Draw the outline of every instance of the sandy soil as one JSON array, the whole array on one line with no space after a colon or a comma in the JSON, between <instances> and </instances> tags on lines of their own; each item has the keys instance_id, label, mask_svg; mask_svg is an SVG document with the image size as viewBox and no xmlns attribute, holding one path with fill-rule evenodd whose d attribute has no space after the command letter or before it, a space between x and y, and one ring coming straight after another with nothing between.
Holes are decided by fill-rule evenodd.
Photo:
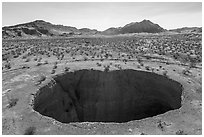
<instances>
[{"instance_id":1,"label":"sandy soil","mask_svg":"<svg viewBox=\"0 0 204 137\"><path fill-rule=\"evenodd\" d=\"M167 135L176 134L186 134L190 135L195 134L202 134L202 97L201 74L201 66L197 68L191 68L191 75L185 75L181 72L187 67L173 62L173 64L168 64L149 59L143 61L144 66L138 68L138 63L136 60L132 60L125 62L118 60L106 60L102 61L100 60L74 61L66 59L66 58L58 62L55 74L50 73L56 60L55 56L48 58L43 58L41 62L46 60L50 63L36 66L37 63L33 61L26 63L21 60L12 61L17 64L11 70L3 70L2 77L2 132L4 135L9 134L72 134L132 134L136 135L149 134L169 134ZM32 101L35 94L39 88L49 83L53 76L63 72L66 66L70 68L69 72L82 69L91 69L104 70L104 65L110 65L110 70L118 70L117 64L121 65L121 69L130 69L148 71L145 66L149 66L150 68L154 68L154 73L161 74L161 76L166 69L168 77L182 84L184 88L182 98L182 107L176 110L173 110L160 115L139 120L122 123L87 122L80 122L64 124L53 119L42 115L32 109ZM37 82L42 75L46 76L46 80L39 83ZM25 64L31 68L19 68L24 64ZM101 63L102 65L98 67L97 63ZM162 65L162 69L158 67Z\"/></svg>"}]
</instances>

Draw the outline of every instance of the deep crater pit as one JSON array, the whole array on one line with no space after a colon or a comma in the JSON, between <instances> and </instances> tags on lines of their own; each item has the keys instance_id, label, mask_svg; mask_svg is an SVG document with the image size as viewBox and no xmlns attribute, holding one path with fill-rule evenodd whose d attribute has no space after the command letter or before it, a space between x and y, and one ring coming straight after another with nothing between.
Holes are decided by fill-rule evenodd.
<instances>
[{"instance_id":1,"label":"deep crater pit","mask_svg":"<svg viewBox=\"0 0 204 137\"><path fill-rule=\"evenodd\" d=\"M181 84L166 77L153 73L133 70L129 69L130 70L118 70L106 72L95 70L81 70L73 72L68 72L64 74L56 75L50 83L39 89L35 96L33 106L34 110L45 116L51 117L63 123L76 122L127 122L133 120L137 120L158 115L167 112L167 111L177 109L181 107L181 102L182 86Z\"/></svg>"}]
</instances>

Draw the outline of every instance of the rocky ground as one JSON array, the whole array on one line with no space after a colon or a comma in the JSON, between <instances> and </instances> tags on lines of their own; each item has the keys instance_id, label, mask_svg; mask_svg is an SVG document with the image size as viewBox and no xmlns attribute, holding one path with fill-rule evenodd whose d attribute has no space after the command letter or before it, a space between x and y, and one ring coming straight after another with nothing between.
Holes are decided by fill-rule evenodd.
<instances>
[{"instance_id":1,"label":"rocky ground","mask_svg":"<svg viewBox=\"0 0 204 137\"><path fill-rule=\"evenodd\" d=\"M32 41L3 41L3 59L2 82L2 133L6 135L10 134L135 134L139 135L152 134L168 134L187 135L202 134L202 70L201 63L197 62L196 65L191 63L183 63L179 60L174 59L168 55L160 55L156 53L147 54L143 46L142 51L145 53L139 56L132 53L130 56L128 46L122 46L115 48L115 41L110 40L108 44L106 43L106 39L94 43L82 40L81 44L78 40L68 40L72 42L70 44L65 40L54 40L59 43L53 43L52 40ZM33 100L35 95L41 87L51 82L53 75L84 69L102 70L103 71L108 68L108 71L114 70L129 69L152 72L165 76L178 82L183 85L182 106L178 109L169 111L163 114L139 120L135 120L123 123L89 122L83 122L61 123L51 118L44 116L33 110ZM13 58L13 54L8 54L8 52L14 53L18 56ZM149 46L149 49L154 49L154 46ZM191 49L188 50L193 53L198 51L190 51ZM113 46L109 46L110 42ZM123 43L120 45L124 45L127 43Z\"/></svg>"}]
</instances>

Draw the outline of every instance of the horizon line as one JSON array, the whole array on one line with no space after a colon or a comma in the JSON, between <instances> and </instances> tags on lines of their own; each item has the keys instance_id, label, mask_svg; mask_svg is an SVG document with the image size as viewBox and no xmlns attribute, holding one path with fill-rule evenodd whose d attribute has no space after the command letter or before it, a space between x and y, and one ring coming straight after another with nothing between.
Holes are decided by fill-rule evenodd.
<instances>
[{"instance_id":1,"label":"horizon line","mask_svg":"<svg viewBox=\"0 0 204 137\"><path fill-rule=\"evenodd\" d=\"M116 28L123 27L128 24L133 23L137 23L141 22L145 20L147 20L155 24L157 24L165 30L171 30L183 28L191 28L195 27L198 28L202 28L202 26L184 26L176 28L172 28L168 29L164 28L157 23L155 23L148 19L144 19L141 21L137 21L133 22L135 21L127 23L125 25L117 27L115 26L111 26L104 30L99 30L94 28L90 28L86 27L78 28L77 27L63 24L55 24L50 21L49 21L42 19L34 19L36 20L20 23L15 24L11 25L6 25L1 27L3 28L6 27L10 27L14 26L21 25L37 21L43 21L49 23L51 23L53 25L61 25L67 27L73 27L77 29L83 29L88 28L86 29L96 30L100 32L104 31L111 28Z\"/></svg>"}]
</instances>

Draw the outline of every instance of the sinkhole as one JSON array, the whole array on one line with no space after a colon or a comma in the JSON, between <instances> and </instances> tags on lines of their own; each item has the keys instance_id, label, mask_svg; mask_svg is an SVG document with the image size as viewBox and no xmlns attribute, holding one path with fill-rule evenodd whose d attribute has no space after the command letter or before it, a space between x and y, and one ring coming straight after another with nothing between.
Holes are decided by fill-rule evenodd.
<instances>
[{"instance_id":1,"label":"sinkhole","mask_svg":"<svg viewBox=\"0 0 204 137\"><path fill-rule=\"evenodd\" d=\"M181 107L181 96L183 88L181 84L166 77L153 73L128 69L126 70L117 70L106 72L95 70L81 70L73 72L68 72L64 74L56 75L50 83L39 89L39 90L35 95L33 106L34 110L45 116L51 117L63 123L76 122L118 122L116 123L127 122L133 120L137 120L158 115L167 112L167 111L177 109Z\"/></svg>"}]
</instances>

